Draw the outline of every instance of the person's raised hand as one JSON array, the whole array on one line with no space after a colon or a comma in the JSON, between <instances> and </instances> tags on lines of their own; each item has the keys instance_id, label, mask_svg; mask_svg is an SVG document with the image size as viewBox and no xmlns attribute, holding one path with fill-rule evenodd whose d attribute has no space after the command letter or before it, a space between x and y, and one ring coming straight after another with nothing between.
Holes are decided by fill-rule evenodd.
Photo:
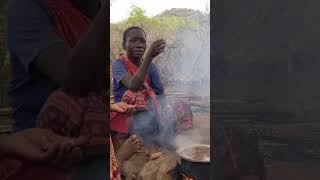
<instances>
[{"instance_id":1,"label":"person's raised hand","mask_svg":"<svg viewBox=\"0 0 320 180\"><path fill-rule=\"evenodd\" d=\"M150 58L151 59L155 58L157 56L164 51L164 49L166 45L166 42L162 39L161 39L154 41L151 45L151 46L148 51L146 55L146 59Z\"/></svg>"}]
</instances>

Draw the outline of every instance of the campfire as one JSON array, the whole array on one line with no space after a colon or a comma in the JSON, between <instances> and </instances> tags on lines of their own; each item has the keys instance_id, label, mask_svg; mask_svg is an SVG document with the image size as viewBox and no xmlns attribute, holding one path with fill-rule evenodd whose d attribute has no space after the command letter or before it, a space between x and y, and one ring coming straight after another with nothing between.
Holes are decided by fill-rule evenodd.
<instances>
[{"instance_id":1,"label":"campfire","mask_svg":"<svg viewBox=\"0 0 320 180\"><path fill-rule=\"evenodd\" d=\"M127 161L124 165L122 171L126 178L127 179L142 179L140 180L149 179L160 179L167 180L180 178L181 179L191 179L196 180L209 179L210 165L210 146L208 141L210 132L209 126L205 130L207 134L203 135L203 128L198 124L201 124L203 120L197 114L201 114L209 125L209 107L210 107L208 99L188 93L171 93L166 95L168 99L179 99L187 102L192 106L194 123L194 127L191 129L172 137L174 139L169 140L165 135L161 143L144 143L144 151L136 154ZM209 136L204 139L203 136ZM203 144L205 140L207 144ZM169 144L172 146L167 146Z\"/></svg>"}]
</instances>

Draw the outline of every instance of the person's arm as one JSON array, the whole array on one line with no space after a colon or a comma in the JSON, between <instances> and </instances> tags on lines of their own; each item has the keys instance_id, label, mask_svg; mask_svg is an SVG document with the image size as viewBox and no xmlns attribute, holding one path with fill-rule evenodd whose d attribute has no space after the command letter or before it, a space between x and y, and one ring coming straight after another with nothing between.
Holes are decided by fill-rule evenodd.
<instances>
[{"instance_id":1,"label":"person's arm","mask_svg":"<svg viewBox=\"0 0 320 180\"><path fill-rule=\"evenodd\" d=\"M152 43L152 44L148 52L147 53L145 58L139 68L136 74L133 76L128 75L124 77L121 81L121 83L125 85L127 88L128 89L134 91L138 91L141 86L143 85L145 76L147 75L148 69L154 58L164 51L165 45L165 41L161 39Z\"/></svg>"},{"instance_id":2,"label":"person's arm","mask_svg":"<svg viewBox=\"0 0 320 180\"><path fill-rule=\"evenodd\" d=\"M69 91L78 95L84 95L93 88L96 88L98 81L105 76L105 70L107 58L107 52L106 54L107 46L107 26L109 22L109 14L107 11L107 5L104 3L93 21L89 30L78 43L75 47L71 49L64 43L60 43L52 46L40 54L35 61L35 65L38 70L50 78Z\"/></svg>"},{"instance_id":3,"label":"person's arm","mask_svg":"<svg viewBox=\"0 0 320 180\"><path fill-rule=\"evenodd\" d=\"M130 114L134 113L136 109L135 110L136 106L137 105L130 105L124 102L118 102L116 103L110 104L110 111L113 112L123 113Z\"/></svg>"},{"instance_id":4,"label":"person's arm","mask_svg":"<svg viewBox=\"0 0 320 180\"><path fill-rule=\"evenodd\" d=\"M159 71L156 65L156 64L153 63L150 68L151 68L150 71L151 86L153 90L154 90L157 95L162 107L164 107L167 103L166 97L165 95L164 86L161 80L160 72Z\"/></svg>"},{"instance_id":5,"label":"person's arm","mask_svg":"<svg viewBox=\"0 0 320 180\"><path fill-rule=\"evenodd\" d=\"M12 156L38 163L43 163L50 164L58 166L63 166L71 164L79 161L83 158L79 147L84 145L88 142L88 138L81 136L77 138L73 138L63 137L56 134L46 129L32 128L23 131L8 135L0 135L0 157Z\"/></svg>"}]
</instances>

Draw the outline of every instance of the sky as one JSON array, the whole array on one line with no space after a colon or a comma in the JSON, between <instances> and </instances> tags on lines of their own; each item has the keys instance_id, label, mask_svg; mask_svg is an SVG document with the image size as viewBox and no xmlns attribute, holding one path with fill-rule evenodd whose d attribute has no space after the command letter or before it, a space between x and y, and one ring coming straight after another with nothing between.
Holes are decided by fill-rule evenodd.
<instances>
[{"instance_id":1,"label":"sky","mask_svg":"<svg viewBox=\"0 0 320 180\"><path fill-rule=\"evenodd\" d=\"M146 11L146 15L149 16L154 16L164 11L165 10L173 8L185 8L199 10L204 12L208 12L210 8L210 0L111 0L110 15L110 20L112 23L121 21L122 20L126 19L129 15L131 8L132 4L138 6L142 8Z\"/></svg>"}]
</instances>

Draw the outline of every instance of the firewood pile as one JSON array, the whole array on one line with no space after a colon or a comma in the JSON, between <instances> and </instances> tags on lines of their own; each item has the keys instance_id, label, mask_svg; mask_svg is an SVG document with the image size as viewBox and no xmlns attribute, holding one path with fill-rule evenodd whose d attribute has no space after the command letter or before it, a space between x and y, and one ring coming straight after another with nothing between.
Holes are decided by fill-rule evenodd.
<instances>
[{"instance_id":1,"label":"firewood pile","mask_svg":"<svg viewBox=\"0 0 320 180\"><path fill-rule=\"evenodd\" d=\"M134 154L131 158L124 163L121 173L125 176L126 180L172 180L176 179L176 167L179 161L179 157L177 153L174 149L169 149L156 145L152 145L148 144L150 145L146 145L144 153L138 153ZM198 137L194 137L191 142L195 141L198 143L210 144L210 132L209 128L210 124L209 112L203 113L194 113L194 129L196 128L197 130L188 133L186 132L182 135L189 137L194 133L196 133ZM191 99L195 101L197 100L201 101L201 99L196 96L185 95L179 94L181 96L175 96L175 98L185 98L186 100ZM185 143L189 144L192 139L188 138L189 141L184 143L179 141L179 147ZM121 147L118 143L117 147Z\"/></svg>"},{"instance_id":2,"label":"firewood pile","mask_svg":"<svg viewBox=\"0 0 320 180\"><path fill-rule=\"evenodd\" d=\"M122 173L126 178L126 180L149 180L153 179L162 180L174 180L175 170L178 161L178 157L176 153L159 147L145 147L145 153L137 153L133 155L130 159L125 162L122 168Z\"/></svg>"}]
</instances>

